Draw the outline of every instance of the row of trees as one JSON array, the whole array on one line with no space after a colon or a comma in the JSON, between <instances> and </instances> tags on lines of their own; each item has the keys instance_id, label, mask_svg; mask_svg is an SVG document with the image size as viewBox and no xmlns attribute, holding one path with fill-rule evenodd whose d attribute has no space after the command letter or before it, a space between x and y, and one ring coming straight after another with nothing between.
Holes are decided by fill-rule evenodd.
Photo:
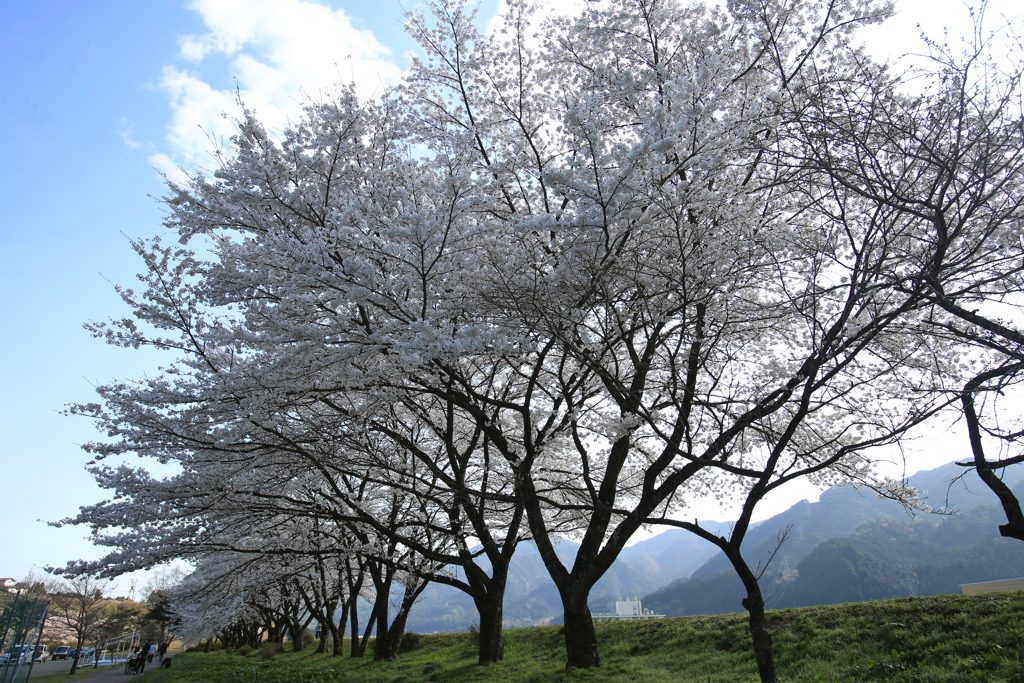
<instances>
[{"instance_id":1,"label":"row of trees","mask_svg":"<svg viewBox=\"0 0 1024 683\"><path fill-rule=\"evenodd\" d=\"M333 550L317 554L304 554L295 549L283 554L228 552L207 552L194 557L196 568L170 595L171 608L180 616L177 625L178 634L187 642L216 639L228 647L258 647L262 642L281 643L288 637L296 652L304 649L307 630L315 620L321 635L317 652L342 655L345 630L351 628L351 656L364 657L374 626L378 623L384 624L375 653L376 658L394 658L400 643L400 629L413 602L427 582L411 574L400 587L406 592L398 616L393 622L387 616L395 585L393 571L383 570L372 556L363 557L337 544ZM360 603L368 600L373 605L360 638ZM386 649L385 636L396 632L393 649Z\"/></svg>"},{"instance_id":2,"label":"row of trees","mask_svg":"<svg viewBox=\"0 0 1024 683\"><path fill-rule=\"evenodd\" d=\"M83 649L92 645L99 653L111 641L134 632L140 632L154 640L153 636L160 633L159 643L165 647L169 642L165 638L174 619L166 610L167 590L176 579L175 572L158 572L147 586L148 602L142 603L130 599L110 597L111 583L86 574L63 579L52 577L42 577L32 572L14 588L22 599L37 599L48 605L41 640L47 644L59 643L72 646L75 651L71 673L78 669ZM7 593L0 593L5 600L1 601L5 614L15 600Z\"/></svg>"},{"instance_id":3,"label":"row of trees","mask_svg":"<svg viewBox=\"0 0 1024 683\"><path fill-rule=\"evenodd\" d=\"M760 676L777 679L757 570L766 558L746 558L740 550L758 502L792 480L866 482L901 497L909 493L875 477L870 448L893 443L945 407L990 391L1021 368L1011 321L992 322L1002 311L1017 312L1021 259L1022 132L1019 77L985 61L983 40L964 58L935 43L930 67L910 80L873 61L853 44L856 27L884 19L889 8L866 0L730 2L725 9L678 5L670 0L626 0L591 5L575 17L538 21L527 3L511 2L497 30L481 36L461 3L436 2L432 19L411 15L408 27L423 49L404 85L366 104L347 89L307 106L302 120L273 135L247 110L216 172L169 186L167 225L182 238L175 248L154 240L134 244L147 265L143 291L120 290L134 317L89 326L114 345L166 348L174 357L154 378L103 385L100 403L71 408L95 420L110 440L90 445L93 475L116 495L67 521L91 525L111 551L102 561L72 568L114 574L186 556L201 562L194 590L230 581L239 618L258 612L246 573L270 571L326 627L338 605L356 615L354 576L369 576L379 657L396 655L407 610L428 579L466 590L480 611L480 663L502 659L502 600L510 559L522 540L535 542L564 606L567 669L601 665L587 598L637 529L660 523L686 528L722 549L742 580ZM707 532L686 508L708 498L739 503L739 518L728 537ZM176 466L164 479L106 458L132 453ZM581 542L573 562L563 563L554 547L567 534ZM399 586L403 596L394 619L387 606Z\"/></svg>"}]
</instances>

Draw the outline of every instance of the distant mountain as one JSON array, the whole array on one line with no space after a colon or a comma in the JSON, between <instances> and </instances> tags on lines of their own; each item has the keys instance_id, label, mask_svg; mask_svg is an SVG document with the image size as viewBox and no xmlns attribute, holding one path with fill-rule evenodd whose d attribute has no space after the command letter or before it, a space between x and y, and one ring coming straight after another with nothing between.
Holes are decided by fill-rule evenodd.
<instances>
[{"instance_id":1,"label":"distant mountain","mask_svg":"<svg viewBox=\"0 0 1024 683\"><path fill-rule=\"evenodd\" d=\"M624 549L617 560L592 590L590 604L593 611L612 611L616 599L644 595L701 566L716 552L715 547L685 531L676 529L668 531ZM504 606L504 622L508 628L554 623L560 619L562 611L560 598L536 548L532 543L523 543L518 548L511 564ZM466 630L479 619L474 604L466 594L448 586L432 585L424 593L411 612L408 624L409 630L426 633ZM571 564L580 546L574 542L565 539L557 547L558 556L567 564ZM709 522L705 526L721 534L729 525Z\"/></svg>"},{"instance_id":2,"label":"distant mountain","mask_svg":"<svg viewBox=\"0 0 1024 683\"><path fill-rule=\"evenodd\" d=\"M934 508L949 507L960 511L954 516L922 515L914 521L897 504L848 489L833 488L823 493L818 503L802 502L751 530L744 551L753 562L768 556L778 543L779 534L788 529L787 539L760 581L771 608L803 606L954 592L964 583L1024 575L1024 542L999 538L997 526L1005 520L995 498L972 471L950 487L949 481L965 473L963 468L949 465L913 476L910 483L928 494L921 494ZM720 554L697 570L689 581L679 581L643 598L645 607L673 616L741 611L742 586L725 559ZM1016 482L1010 481L1024 492L1016 472Z\"/></svg>"},{"instance_id":3,"label":"distant mountain","mask_svg":"<svg viewBox=\"0 0 1024 683\"><path fill-rule=\"evenodd\" d=\"M1024 543L999 539L997 499L972 471L950 464L909 478L932 508L948 507L962 512L956 517L923 516L915 522L898 503L878 498L873 492L837 486L823 492L817 503L803 501L750 529L743 550L753 565L768 558L784 532L787 537L761 582L772 607L824 604L854 600L954 592L960 583L1024 574L1024 563L1014 565L1018 545L1024 550ZM685 531L674 528L625 549L591 594L592 611L612 611L615 599L642 595L645 607L671 616L741 611L742 588L729 563L714 546ZM504 606L505 623L508 628L558 622L561 615L561 602L534 545L524 542L513 557ZM411 612L408 629L418 632L464 631L479 619L471 598L451 587L431 585ZM558 545L558 555L569 565L574 558L579 544L566 540ZM702 522L702 526L718 534L729 533L729 522ZM1012 485L1019 483L1024 473L1013 473Z\"/></svg>"},{"instance_id":4,"label":"distant mountain","mask_svg":"<svg viewBox=\"0 0 1024 683\"><path fill-rule=\"evenodd\" d=\"M705 563L716 551L715 547L691 533L681 529L670 529L657 535L626 548L620 553L619 560L647 573L651 581L659 586L668 584L682 576L688 576ZM717 535L728 534L731 522L701 522L702 527Z\"/></svg>"}]
</instances>

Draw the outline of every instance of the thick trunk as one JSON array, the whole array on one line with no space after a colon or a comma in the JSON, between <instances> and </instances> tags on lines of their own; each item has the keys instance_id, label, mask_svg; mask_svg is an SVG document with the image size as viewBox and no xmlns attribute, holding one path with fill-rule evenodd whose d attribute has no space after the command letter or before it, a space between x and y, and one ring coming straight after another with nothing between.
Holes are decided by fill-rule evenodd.
<instances>
[{"instance_id":1,"label":"thick trunk","mask_svg":"<svg viewBox=\"0 0 1024 683\"><path fill-rule=\"evenodd\" d=\"M360 646L359 617L358 616L358 598L353 596L350 600L350 612L351 638L351 649L350 651L351 657L359 657L363 656Z\"/></svg>"},{"instance_id":2,"label":"thick trunk","mask_svg":"<svg viewBox=\"0 0 1024 683\"><path fill-rule=\"evenodd\" d=\"M345 562L346 571L345 576L348 592L348 604L351 626L351 657L364 657L368 636L364 636L360 643L359 632L358 601L365 579L365 566L358 563L353 566L351 559L346 557ZM372 613L368 631L372 628Z\"/></svg>"},{"instance_id":3,"label":"thick trunk","mask_svg":"<svg viewBox=\"0 0 1024 683\"><path fill-rule=\"evenodd\" d=\"M379 661L389 659L391 648L389 641L388 619L390 595L391 580L381 583L375 582L375 588L377 592L372 616L376 619L376 636L374 644L374 652L373 661Z\"/></svg>"},{"instance_id":4,"label":"thick trunk","mask_svg":"<svg viewBox=\"0 0 1024 683\"><path fill-rule=\"evenodd\" d=\"M562 598L564 613L564 630L567 655L566 671L602 666L592 616L587 602L588 590L564 594Z\"/></svg>"},{"instance_id":5,"label":"thick trunk","mask_svg":"<svg viewBox=\"0 0 1024 683\"><path fill-rule=\"evenodd\" d=\"M303 634L303 629L298 621L289 622L289 631L292 639L294 652L299 652L304 649Z\"/></svg>"},{"instance_id":6,"label":"thick trunk","mask_svg":"<svg viewBox=\"0 0 1024 683\"><path fill-rule=\"evenodd\" d=\"M753 643L753 647L761 683L778 683L776 668L774 659L773 642L767 626L764 600L759 586L758 579L741 555L737 544L721 546L744 585L747 595L742 602L743 607L748 611L750 632Z\"/></svg>"},{"instance_id":7,"label":"thick trunk","mask_svg":"<svg viewBox=\"0 0 1024 683\"><path fill-rule=\"evenodd\" d=\"M374 647L374 661L393 661L397 660L402 640L405 634L405 625L407 618L407 613L400 610L388 629L381 629L378 623L378 635Z\"/></svg>"},{"instance_id":8,"label":"thick trunk","mask_svg":"<svg viewBox=\"0 0 1024 683\"><path fill-rule=\"evenodd\" d=\"M337 624L334 623L333 616L337 610L338 602L336 601L325 606L323 613L320 615L322 620L318 621L320 638L316 652L318 654L325 654L328 650L329 641L333 650L334 644L338 641L337 628Z\"/></svg>"},{"instance_id":9,"label":"thick trunk","mask_svg":"<svg viewBox=\"0 0 1024 683\"><path fill-rule=\"evenodd\" d=\"M755 591L748 591L748 596L742 602L749 615L749 626L753 643L753 647L760 677L762 683L778 683L774 658L773 643L767 624L763 597L759 589L755 586Z\"/></svg>"},{"instance_id":10,"label":"thick trunk","mask_svg":"<svg viewBox=\"0 0 1024 683\"><path fill-rule=\"evenodd\" d=\"M332 631L333 643L332 656L342 656L344 649L344 642L345 628L348 615L348 607L347 603L343 603L341 616L338 623L332 627Z\"/></svg>"},{"instance_id":11,"label":"thick trunk","mask_svg":"<svg viewBox=\"0 0 1024 683\"><path fill-rule=\"evenodd\" d=\"M492 587L492 591L481 597L474 600L479 613L479 643L478 664L487 665L503 661L504 655L503 628L503 615L504 581L499 588Z\"/></svg>"},{"instance_id":12,"label":"thick trunk","mask_svg":"<svg viewBox=\"0 0 1024 683\"><path fill-rule=\"evenodd\" d=\"M267 617L265 621L265 634L267 642L280 643L281 641L279 636L280 628L278 623L272 617Z\"/></svg>"},{"instance_id":13,"label":"thick trunk","mask_svg":"<svg viewBox=\"0 0 1024 683\"><path fill-rule=\"evenodd\" d=\"M320 625L320 642L317 652L324 655L328 650L328 644L330 641L332 652L336 649L336 645L339 640L338 629L337 625L333 619L333 615L337 612L338 602L328 605L324 615L324 620Z\"/></svg>"},{"instance_id":14,"label":"thick trunk","mask_svg":"<svg viewBox=\"0 0 1024 683\"><path fill-rule=\"evenodd\" d=\"M374 660L379 661L383 660L392 661L396 660L405 634L405 628L409 614L415 602L429 583L425 580L419 579L411 586L406 585L402 601L393 621L387 629L382 639L381 634L382 629L378 629L378 638L375 645L375 653ZM382 616L386 618L386 613Z\"/></svg>"},{"instance_id":15,"label":"thick trunk","mask_svg":"<svg viewBox=\"0 0 1024 683\"><path fill-rule=\"evenodd\" d=\"M607 508L594 510L576 556L571 572L567 570L557 553L538 494L527 473L517 491L524 499L531 534L550 577L558 588L564 612L564 631L567 656L566 671L599 667L601 662L596 633L588 603L590 589L606 572L620 552L647 512L643 510L632 522L623 521L608 534L611 504ZM603 485L601 496L614 498L614 490L609 493ZM621 450L620 442L629 440L622 437L613 448Z\"/></svg>"},{"instance_id":16,"label":"thick trunk","mask_svg":"<svg viewBox=\"0 0 1024 683\"><path fill-rule=\"evenodd\" d=\"M314 654L325 654L327 651L327 643L331 635L330 630L325 624L320 624L319 629L319 634L320 636L317 642L317 647Z\"/></svg>"},{"instance_id":17,"label":"thick trunk","mask_svg":"<svg viewBox=\"0 0 1024 683\"><path fill-rule=\"evenodd\" d=\"M1000 535L1024 541L1024 516L1019 501L1010 487L998 477L985 457L983 446L980 423L974 403L974 394L981 382L980 378L986 375L981 375L968 384L961 397L964 409L976 471L981 479L997 496L1007 517L1007 524L999 526Z\"/></svg>"}]
</instances>

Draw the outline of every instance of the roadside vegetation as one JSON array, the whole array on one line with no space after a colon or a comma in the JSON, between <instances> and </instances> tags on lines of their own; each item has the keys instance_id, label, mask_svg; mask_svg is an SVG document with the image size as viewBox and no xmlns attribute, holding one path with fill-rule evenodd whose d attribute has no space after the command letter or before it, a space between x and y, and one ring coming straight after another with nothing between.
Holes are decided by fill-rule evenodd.
<instances>
[{"instance_id":1,"label":"roadside vegetation","mask_svg":"<svg viewBox=\"0 0 1024 683\"><path fill-rule=\"evenodd\" d=\"M266 660L258 649L245 656L229 650L176 655L172 669L146 673L150 683L338 683L342 682L393 683L479 681L537 683L576 681L674 683L757 680L757 672L744 613L668 619L644 622L595 624L604 657L603 667L564 673L564 639L559 625L505 631L505 661L489 666L478 666L476 633L411 635L397 662L382 662L285 650ZM780 680L791 682L873 681L947 683L1024 680L1024 596L1023 592L980 596L946 595L772 611L768 614L776 649Z\"/></svg>"}]
</instances>

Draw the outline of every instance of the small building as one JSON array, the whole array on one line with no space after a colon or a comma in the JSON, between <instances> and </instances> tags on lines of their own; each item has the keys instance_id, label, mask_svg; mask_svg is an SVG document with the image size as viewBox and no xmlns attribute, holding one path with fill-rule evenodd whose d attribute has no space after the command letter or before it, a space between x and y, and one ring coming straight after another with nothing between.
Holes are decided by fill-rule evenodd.
<instances>
[{"instance_id":1,"label":"small building","mask_svg":"<svg viewBox=\"0 0 1024 683\"><path fill-rule=\"evenodd\" d=\"M10 578L0 578L0 589L7 591L15 587L17 583L16 579Z\"/></svg>"},{"instance_id":2,"label":"small building","mask_svg":"<svg viewBox=\"0 0 1024 683\"><path fill-rule=\"evenodd\" d=\"M974 595L986 593L995 593L1017 591L1024 590L1024 577L1020 578L965 584L960 585L963 594L968 595Z\"/></svg>"},{"instance_id":3,"label":"small building","mask_svg":"<svg viewBox=\"0 0 1024 683\"><path fill-rule=\"evenodd\" d=\"M624 621L665 618L666 615L660 614L655 614L649 610L643 609L639 599L634 598L633 600L619 600L615 602L615 613L595 613L591 615L594 622L613 621Z\"/></svg>"}]
</instances>

